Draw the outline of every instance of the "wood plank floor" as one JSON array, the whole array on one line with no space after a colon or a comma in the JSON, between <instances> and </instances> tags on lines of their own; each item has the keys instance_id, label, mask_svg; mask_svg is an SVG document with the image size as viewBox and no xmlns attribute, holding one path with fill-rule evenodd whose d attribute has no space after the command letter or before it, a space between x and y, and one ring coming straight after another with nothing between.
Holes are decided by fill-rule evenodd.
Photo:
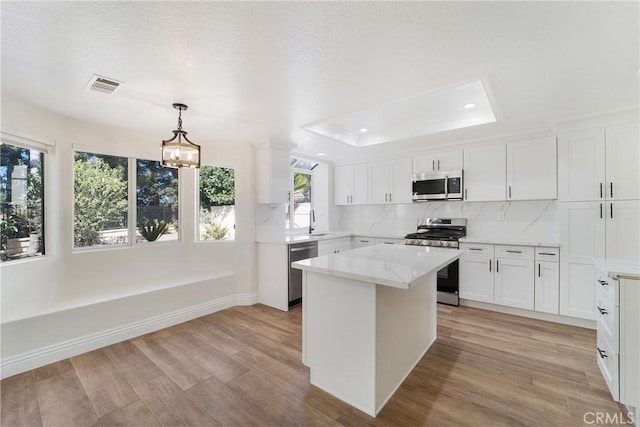
<instances>
[{"instance_id":1,"label":"wood plank floor","mask_svg":"<svg viewBox=\"0 0 640 427\"><path fill-rule=\"evenodd\" d=\"M308 369L301 364L301 309L285 313L260 305L236 307L5 379L1 383L1 426L214 426L218 425L241 426L375 426L579 426L595 419L590 413L620 414L627 412L612 400L595 362L595 331L463 307L438 306L438 339L379 415L374 419L310 385Z\"/></svg>"}]
</instances>

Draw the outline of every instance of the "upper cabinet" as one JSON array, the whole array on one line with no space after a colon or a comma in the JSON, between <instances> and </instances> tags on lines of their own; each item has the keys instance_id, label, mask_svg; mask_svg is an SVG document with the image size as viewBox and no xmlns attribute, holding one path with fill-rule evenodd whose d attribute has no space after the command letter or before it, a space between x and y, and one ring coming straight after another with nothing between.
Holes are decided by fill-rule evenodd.
<instances>
[{"instance_id":1,"label":"upper cabinet","mask_svg":"<svg viewBox=\"0 0 640 427\"><path fill-rule=\"evenodd\" d=\"M640 198L640 133L638 124L629 124L620 126L610 127L606 129L605 134L606 148L605 152L606 164L605 168L606 176L606 198L610 200L632 200Z\"/></svg>"},{"instance_id":2,"label":"upper cabinet","mask_svg":"<svg viewBox=\"0 0 640 427\"><path fill-rule=\"evenodd\" d=\"M411 158L403 158L399 159L389 160L368 163L369 178L369 203L373 204L396 203L411 203L412 181L412 165Z\"/></svg>"},{"instance_id":3,"label":"upper cabinet","mask_svg":"<svg viewBox=\"0 0 640 427\"><path fill-rule=\"evenodd\" d=\"M557 198L556 137L548 137L539 139L507 144L507 200L530 200L553 199Z\"/></svg>"},{"instance_id":4,"label":"upper cabinet","mask_svg":"<svg viewBox=\"0 0 640 427\"><path fill-rule=\"evenodd\" d=\"M560 135L558 139L558 161L559 199L563 201L622 200L631 200L640 198L640 177L638 164L640 156L640 136L638 124L629 124L609 127L569 133Z\"/></svg>"},{"instance_id":5,"label":"upper cabinet","mask_svg":"<svg viewBox=\"0 0 640 427\"><path fill-rule=\"evenodd\" d=\"M505 144L500 144L484 147L468 149L464 150L464 200L469 201L501 201L506 199L506 191L505 187L506 179L506 149Z\"/></svg>"},{"instance_id":6,"label":"upper cabinet","mask_svg":"<svg viewBox=\"0 0 640 427\"><path fill-rule=\"evenodd\" d=\"M290 154L288 150L272 146L266 145L264 146L256 147L255 153L256 173L256 199L257 203L266 204L285 203L288 201L290 188Z\"/></svg>"},{"instance_id":7,"label":"upper cabinet","mask_svg":"<svg viewBox=\"0 0 640 427\"><path fill-rule=\"evenodd\" d=\"M337 205L367 204L368 180L368 168L366 163L353 165L339 166L335 167L334 194L334 203Z\"/></svg>"},{"instance_id":8,"label":"upper cabinet","mask_svg":"<svg viewBox=\"0 0 640 427\"><path fill-rule=\"evenodd\" d=\"M413 158L413 174L428 173L433 173L457 170L463 170L463 155L462 150L439 153L433 153L415 156Z\"/></svg>"}]
</instances>

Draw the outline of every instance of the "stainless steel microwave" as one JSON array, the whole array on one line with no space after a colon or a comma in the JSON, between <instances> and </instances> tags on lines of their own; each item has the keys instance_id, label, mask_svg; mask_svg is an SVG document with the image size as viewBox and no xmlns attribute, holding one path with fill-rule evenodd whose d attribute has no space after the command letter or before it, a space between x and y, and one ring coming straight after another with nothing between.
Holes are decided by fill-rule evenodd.
<instances>
[{"instance_id":1,"label":"stainless steel microwave","mask_svg":"<svg viewBox=\"0 0 640 427\"><path fill-rule=\"evenodd\" d=\"M443 172L429 174L413 174L412 194L412 198L414 202L434 200L463 200L463 170Z\"/></svg>"}]
</instances>

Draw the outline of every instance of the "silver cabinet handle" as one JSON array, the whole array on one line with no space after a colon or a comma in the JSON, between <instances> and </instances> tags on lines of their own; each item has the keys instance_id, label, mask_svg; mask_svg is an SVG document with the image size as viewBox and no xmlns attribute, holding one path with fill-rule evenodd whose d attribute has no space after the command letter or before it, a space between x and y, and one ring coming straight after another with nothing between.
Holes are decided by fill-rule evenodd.
<instances>
[{"instance_id":1,"label":"silver cabinet handle","mask_svg":"<svg viewBox=\"0 0 640 427\"><path fill-rule=\"evenodd\" d=\"M522 253L521 251L511 250L506 250L507 253L516 253L520 254Z\"/></svg>"},{"instance_id":2,"label":"silver cabinet handle","mask_svg":"<svg viewBox=\"0 0 640 427\"><path fill-rule=\"evenodd\" d=\"M540 252L539 255L546 255L551 256L555 256L558 254L545 252Z\"/></svg>"},{"instance_id":3,"label":"silver cabinet handle","mask_svg":"<svg viewBox=\"0 0 640 427\"><path fill-rule=\"evenodd\" d=\"M484 249L480 248L469 248L469 250L474 251L481 251Z\"/></svg>"},{"instance_id":4,"label":"silver cabinet handle","mask_svg":"<svg viewBox=\"0 0 640 427\"><path fill-rule=\"evenodd\" d=\"M432 171L433 171L437 170L435 168L435 160L432 160Z\"/></svg>"},{"instance_id":5,"label":"silver cabinet handle","mask_svg":"<svg viewBox=\"0 0 640 427\"><path fill-rule=\"evenodd\" d=\"M468 199L468 189L465 188L464 192L465 196L464 195L465 200Z\"/></svg>"},{"instance_id":6,"label":"silver cabinet handle","mask_svg":"<svg viewBox=\"0 0 640 427\"><path fill-rule=\"evenodd\" d=\"M489 270L491 273L492 269L492 261L493 260L489 259Z\"/></svg>"},{"instance_id":7,"label":"silver cabinet handle","mask_svg":"<svg viewBox=\"0 0 640 427\"><path fill-rule=\"evenodd\" d=\"M392 202L392 193L389 193L389 202Z\"/></svg>"},{"instance_id":8,"label":"silver cabinet handle","mask_svg":"<svg viewBox=\"0 0 640 427\"><path fill-rule=\"evenodd\" d=\"M440 160L438 160L437 163L437 169L440 170Z\"/></svg>"},{"instance_id":9,"label":"silver cabinet handle","mask_svg":"<svg viewBox=\"0 0 640 427\"><path fill-rule=\"evenodd\" d=\"M385 202L389 201L388 200L388 193L385 193Z\"/></svg>"},{"instance_id":10,"label":"silver cabinet handle","mask_svg":"<svg viewBox=\"0 0 640 427\"><path fill-rule=\"evenodd\" d=\"M610 197L613 198L613 182L610 182Z\"/></svg>"},{"instance_id":11,"label":"silver cabinet handle","mask_svg":"<svg viewBox=\"0 0 640 427\"><path fill-rule=\"evenodd\" d=\"M510 198L512 197L511 193L512 194L511 184L510 186L509 184L508 189L508 197Z\"/></svg>"},{"instance_id":12,"label":"silver cabinet handle","mask_svg":"<svg viewBox=\"0 0 640 427\"><path fill-rule=\"evenodd\" d=\"M603 198L603 185L602 181L599 185L600 193L600 198Z\"/></svg>"}]
</instances>

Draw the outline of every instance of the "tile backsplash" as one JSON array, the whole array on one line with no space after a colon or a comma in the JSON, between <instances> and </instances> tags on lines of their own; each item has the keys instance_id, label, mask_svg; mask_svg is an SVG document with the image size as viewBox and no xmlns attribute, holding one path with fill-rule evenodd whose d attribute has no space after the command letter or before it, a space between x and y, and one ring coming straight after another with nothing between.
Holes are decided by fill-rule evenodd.
<instances>
[{"instance_id":1,"label":"tile backsplash","mask_svg":"<svg viewBox=\"0 0 640 427\"><path fill-rule=\"evenodd\" d=\"M443 202L430 202L394 205L378 205L344 206L338 207L333 229L365 234L399 236L415 231L417 217L467 218L467 236L477 238L520 240L559 241L555 200L539 201L472 202L453 201Z\"/></svg>"}]
</instances>

